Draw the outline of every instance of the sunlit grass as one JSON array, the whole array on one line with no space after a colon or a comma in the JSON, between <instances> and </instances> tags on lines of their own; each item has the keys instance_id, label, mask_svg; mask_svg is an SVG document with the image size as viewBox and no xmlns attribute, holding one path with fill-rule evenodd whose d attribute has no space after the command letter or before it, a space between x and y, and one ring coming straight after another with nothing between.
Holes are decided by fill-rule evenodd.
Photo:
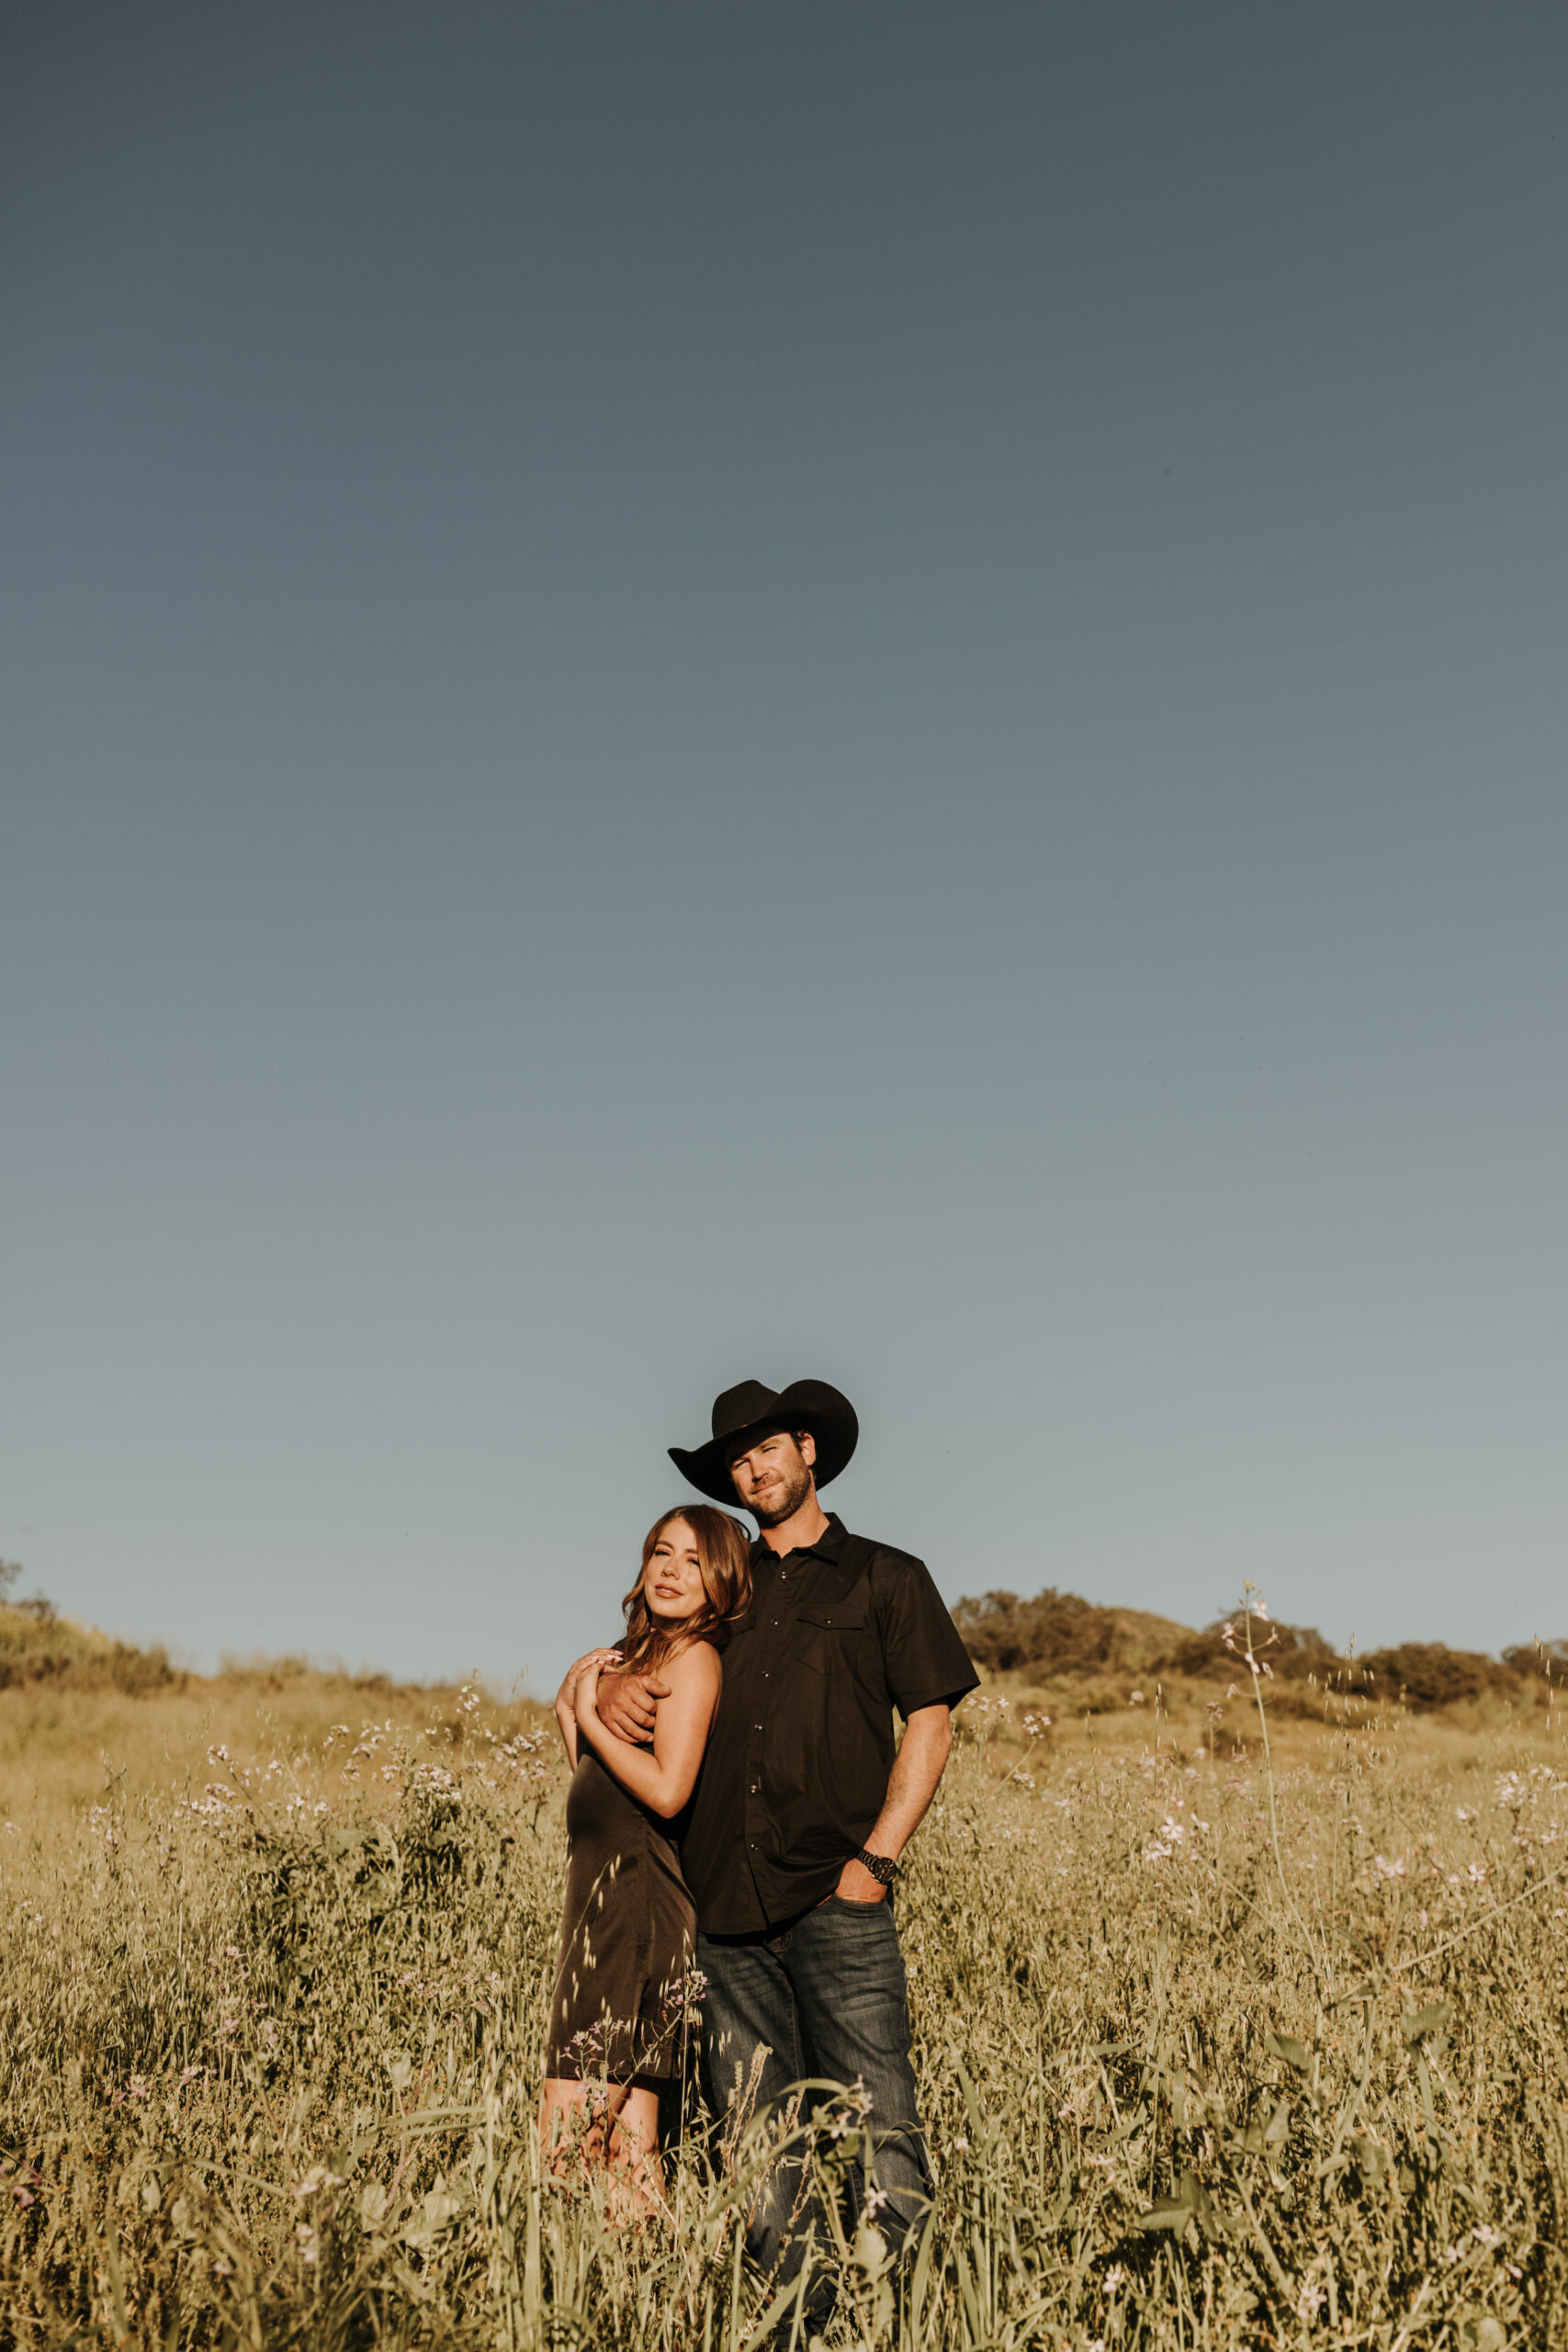
<instances>
[{"instance_id":1,"label":"sunlit grass","mask_svg":"<svg viewBox=\"0 0 1568 2352\"><path fill-rule=\"evenodd\" d=\"M1482 2351L1568 2342L1568 1809L1561 1735L1537 1721L1438 1731L1367 1712L1348 1729L1293 1723L1275 1752L1276 1859L1267 1773L1237 1709L1222 1733L1131 1707L1122 1727L1042 1725L1043 1703L996 1681L975 1703L899 1900L938 2200L912 2277L879 2275L873 2246L825 2248L844 2283L834 2342L930 2347L1346 2345ZM563 1865L560 1766L539 1709L497 1707L480 1692L391 1693L283 1675L155 1695L0 1693L0 1750L11 1766L0 1848L0 2108L6 2189L0 2235L0 2341L44 2344L616 2346L733 2352L752 2338L768 2297L739 2267L736 2215L760 2143L716 2172L689 2102L664 2216L635 2236L606 2228L603 2181L541 2182L532 2129ZM829 2175L854 2145L852 2100L818 2126L814 2159Z\"/></svg>"}]
</instances>

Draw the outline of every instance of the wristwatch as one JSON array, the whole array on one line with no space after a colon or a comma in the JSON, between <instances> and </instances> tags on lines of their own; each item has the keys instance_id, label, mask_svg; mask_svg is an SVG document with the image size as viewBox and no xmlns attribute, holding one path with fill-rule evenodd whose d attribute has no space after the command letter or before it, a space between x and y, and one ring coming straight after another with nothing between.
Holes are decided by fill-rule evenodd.
<instances>
[{"instance_id":1,"label":"wristwatch","mask_svg":"<svg viewBox=\"0 0 1568 2352\"><path fill-rule=\"evenodd\" d=\"M891 1888L898 1874L898 1864L893 1858L873 1853L865 1849L860 1849L853 1858L885 1888Z\"/></svg>"}]
</instances>

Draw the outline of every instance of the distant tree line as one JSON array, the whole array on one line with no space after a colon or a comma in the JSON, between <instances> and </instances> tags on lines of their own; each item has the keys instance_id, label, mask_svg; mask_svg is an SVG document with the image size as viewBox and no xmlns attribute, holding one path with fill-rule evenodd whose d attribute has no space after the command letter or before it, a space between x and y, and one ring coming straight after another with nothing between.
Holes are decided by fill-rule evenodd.
<instances>
[{"instance_id":1,"label":"distant tree line","mask_svg":"<svg viewBox=\"0 0 1568 2352\"><path fill-rule=\"evenodd\" d=\"M1093 1604L1077 1595L1048 1588L1030 1600L1000 1589L959 1601L953 1615L971 1655L981 1666L1053 1681L1102 1682L1111 1678L1168 1679L1192 1682L1233 1681L1246 1669L1223 1645L1224 1619L1200 1632L1179 1631L1129 1611ZM1271 1623L1255 1625L1255 1640L1275 1637L1263 1653L1293 1713L1311 1688L1400 1702L1421 1713L1486 1698L1538 1698L1544 1683L1568 1679L1568 1642L1557 1640L1509 1646L1499 1658L1436 1643L1406 1642L1353 1657L1340 1653L1314 1628Z\"/></svg>"},{"instance_id":2,"label":"distant tree line","mask_svg":"<svg viewBox=\"0 0 1568 2352\"><path fill-rule=\"evenodd\" d=\"M18 1600L11 1598L23 1571L17 1563L0 1560L0 1689L43 1682L82 1689L113 1689L137 1697L171 1687L183 1687L188 1677L172 1666L162 1645L144 1649L109 1637L61 1617L51 1601L40 1593Z\"/></svg>"}]
</instances>

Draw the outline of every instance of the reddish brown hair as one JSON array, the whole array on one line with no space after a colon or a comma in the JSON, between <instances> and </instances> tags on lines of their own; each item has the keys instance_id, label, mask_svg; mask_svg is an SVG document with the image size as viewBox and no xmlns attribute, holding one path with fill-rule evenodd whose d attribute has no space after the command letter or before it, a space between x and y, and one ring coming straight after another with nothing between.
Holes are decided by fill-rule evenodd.
<instances>
[{"instance_id":1,"label":"reddish brown hair","mask_svg":"<svg viewBox=\"0 0 1568 2352\"><path fill-rule=\"evenodd\" d=\"M712 1504L681 1505L663 1513L645 1536L637 1581L623 1600L626 1634L621 1647L626 1667L646 1672L698 1639L708 1637L750 1604L751 1586L749 1537L739 1521ZM643 1577L653 1553L665 1530L678 1520L688 1524L696 1544L705 1599L692 1617L669 1632L654 1623L643 1595Z\"/></svg>"}]
</instances>

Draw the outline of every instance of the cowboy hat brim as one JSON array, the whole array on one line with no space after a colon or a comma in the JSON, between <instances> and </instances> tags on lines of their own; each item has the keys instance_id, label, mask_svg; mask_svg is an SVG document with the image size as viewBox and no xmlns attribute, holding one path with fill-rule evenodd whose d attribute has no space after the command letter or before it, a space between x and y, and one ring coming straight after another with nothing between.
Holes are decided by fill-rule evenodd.
<instances>
[{"instance_id":1,"label":"cowboy hat brim","mask_svg":"<svg viewBox=\"0 0 1568 2352\"><path fill-rule=\"evenodd\" d=\"M858 1419L848 1398L827 1383L803 1379L776 1393L751 1382L720 1398L714 1408L715 1436L704 1446L689 1451L671 1446L669 1455L687 1480L710 1499L733 1510L738 1500L728 1465L732 1457L762 1436L781 1429L809 1430L816 1442L815 1484L819 1490L847 1467L858 1442ZM733 1423L724 1408L736 1399Z\"/></svg>"}]
</instances>

